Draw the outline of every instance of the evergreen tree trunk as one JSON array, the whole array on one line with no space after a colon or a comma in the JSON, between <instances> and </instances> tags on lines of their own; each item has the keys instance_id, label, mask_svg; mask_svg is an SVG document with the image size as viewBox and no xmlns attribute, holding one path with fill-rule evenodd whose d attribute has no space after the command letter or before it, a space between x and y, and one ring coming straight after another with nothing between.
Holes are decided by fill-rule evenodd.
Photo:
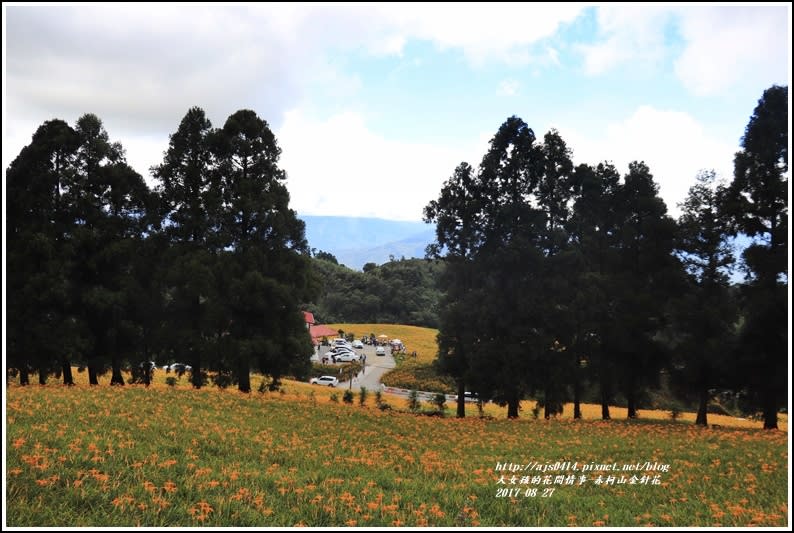
<instances>
[{"instance_id":1,"label":"evergreen tree trunk","mask_svg":"<svg viewBox=\"0 0 794 533\"><path fill-rule=\"evenodd\" d=\"M550 397L550 388L547 386L544 391L544 419L546 420L550 419L551 413L551 409L550 411L552 401Z\"/></svg>"},{"instance_id":2,"label":"evergreen tree trunk","mask_svg":"<svg viewBox=\"0 0 794 533\"><path fill-rule=\"evenodd\" d=\"M601 415L603 420L610 420L611 418L609 410L609 391L604 381L602 379L601 386Z\"/></svg>"},{"instance_id":3,"label":"evergreen tree trunk","mask_svg":"<svg viewBox=\"0 0 794 533\"><path fill-rule=\"evenodd\" d=\"M73 375L72 373L70 361L66 357L62 357L62 366L63 384L69 386L74 385Z\"/></svg>"},{"instance_id":4,"label":"evergreen tree trunk","mask_svg":"<svg viewBox=\"0 0 794 533\"><path fill-rule=\"evenodd\" d=\"M199 389L203 386L201 375L201 358L198 351L194 346L190 359L190 366L192 367L191 374L191 382L194 388Z\"/></svg>"},{"instance_id":5,"label":"evergreen tree trunk","mask_svg":"<svg viewBox=\"0 0 794 533\"><path fill-rule=\"evenodd\" d=\"M465 418L465 383L463 379L457 379L457 418Z\"/></svg>"},{"instance_id":6,"label":"evergreen tree trunk","mask_svg":"<svg viewBox=\"0 0 794 533\"><path fill-rule=\"evenodd\" d=\"M48 373L44 368L40 367L38 372L39 376L39 384L42 385L46 385L47 379L47 375Z\"/></svg>"},{"instance_id":7,"label":"evergreen tree trunk","mask_svg":"<svg viewBox=\"0 0 794 533\"><path fill-rule=\"evenodd\" d=\"M88 364L89 385L97 385L99 384L98 380L98 376L97 367L92 364Z\"/></svg>"},{"instance_id":8,"label":"evergreen tree trunk","mask_svg":"<svg viewBox=\"0 0 794 533\"><path fill-rule=\"evenodd\" d=\"M696 425L708 426L707 419L707 409L709 396L707 387L702 387L700 391L699 398L699 405L696 418Z\"/></svg>"},{"instance_id":9,"label":"evergreen tree trunk","mask_svg":"<svg viewBox=\"0 0 794 533\"><path fill-rule=\"evenodd\" d=\"M520 401L518 395L514 392L512 392L509 397L507 403L508 407L507 418L510 419L515 419L519 417L519 407Z\"/></svg>"},{"instance_id":10,"label":"evergreen tree trunk","mask_svg":"<svg viewBox=\"0 0 794 533\"><path fill-rule=\"evenodd\" d=\"M21 366L23 367L19 369L20 383L21 386L25 386L29 385L29 374L25 364Z\"/></svg>"},{"instance_id":11,"label":"evergreen tree trunk","mask_svg":"<svg viewBox=\"0 0 794 533\"><path fill-rule=\"evenodd\" d=\"M575 379L573 393L574 391L574 411L573 415L574 419L582 419L581 406L581 383L577 375Z\"/></svg>"},{"instance_id":12,"label":"evergreen tree trunk","mask_svg":"<svg viewBox=\"0 0 794 533\"><path fill-rule=\"evenodd\" d=\"M154 370L150 364L152 360L150 353L149 344L147 341L148 335L144 334L144 344L143 348L145 364L143 375L143 380L146 387L149 387L151 382L152 377L152 373ZM145 328L143 332L148 332Z\"/></svg>"},{"instance_id":13,"label":"evergreen tree trunk","mask_svg":"<svg viewBox=\"0 0 794 533\"><path fill-rule=\"evenodd\" d=\"M762 396L764 423L764 429L778 429L777 414L777 407L774 395L774 391L768 388L763 391Z\"/></svg>"},{"instance_id":14,"label":"evergreen tree trunk","mask_svg":"<svg viewBox=\"0 0 794 533\"><path fill-rule=\"evenodd\" d=\"M251 389L250 378L250 369L249 360L245 357L241 357L239 361L238 368L238 387L240 392L250 393Z\"/></svg>"},{"instance_id":15,"label":"evergreen tree trunk","mask_svg":"<svg viewBox=\"0 0 794 533\"><path fill-rule=\"evenodd\" d=\"M628 410L627 418L632 419L637 418L636 395L634 387L632 382L627 388L626 394L627 404L627 412Z\"/></svg>"},{"instance_id":16,"label":"evergreen tree trunk","mask_svg":"<svg viewBox=\"0 0 794 533\"><path fill-rule=\"evenodd\" d=\"M200 389L203 385L202 380L201 357L200 349L196 345L196 341L191 342L190 351L191 381L193 388ZM198 334L201 330L199 319L202 310L201 307L200 297L197 296L193 302L193 318L192 325L194 334ZM194 234L194 240L196 240L197 236Z\"/></svg>"},{"instance_id":17,"label":"evergreen tree trunk","mask_svg":"<svg viewBox=\"0 0 794 533\"><path fill-rule=\"evenodd\" d=\"M121 363L119 358L116 354L112 358L112 375L110 383L112 385L125 385L125 382L121 372Z\"/></svg>"}]
</instances>

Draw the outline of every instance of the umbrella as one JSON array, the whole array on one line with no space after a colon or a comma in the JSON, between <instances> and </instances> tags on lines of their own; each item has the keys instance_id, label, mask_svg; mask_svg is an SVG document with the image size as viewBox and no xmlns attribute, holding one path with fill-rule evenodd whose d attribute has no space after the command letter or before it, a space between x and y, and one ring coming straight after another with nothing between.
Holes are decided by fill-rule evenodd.
<instances>
[{"instance_id":1,"label":"umbrella","mask_svg":"<svg viewBox=\"0 0 794 533\"><path fill-rule=\"evenodd\" d=\"M384 334L382 334L378 336L378 338L387 339L388 339L388 336Z\"/></svg>"}]
</instances>

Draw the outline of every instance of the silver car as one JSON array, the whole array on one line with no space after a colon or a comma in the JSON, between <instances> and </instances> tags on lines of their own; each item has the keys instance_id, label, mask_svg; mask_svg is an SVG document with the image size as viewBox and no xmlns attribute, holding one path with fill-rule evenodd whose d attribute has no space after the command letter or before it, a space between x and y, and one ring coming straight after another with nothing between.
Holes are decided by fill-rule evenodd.
<instances>
[{"instance_id":1,"label":"silver car","mask_svg":"<svg viewBox=\"0 0 794 533\"><path fill-rule=\"evenodd\" d=\"M313 378L310 380L310 384L325 385L332 387L336 387L339 382L337 378L333 376L324 375L317 378Z\"/></svg>"},{"instance_id":2,"label":"silver car","mask_svg":"<svg viewBox=\"0 0 794 533\"><path fill-rule=\"evenodd\" d=\"M336 362L348 362L359 361L361 357L357 354L353 353L346 352L348 353L344 353L336 355Z\"/></svg>"}]
</instances>

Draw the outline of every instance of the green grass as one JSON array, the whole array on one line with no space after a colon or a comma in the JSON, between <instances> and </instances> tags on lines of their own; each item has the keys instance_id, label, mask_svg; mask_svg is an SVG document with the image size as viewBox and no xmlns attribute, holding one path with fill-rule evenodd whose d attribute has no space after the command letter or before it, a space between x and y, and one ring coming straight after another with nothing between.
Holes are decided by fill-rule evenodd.
<instances>
[{"instance_id":1,"label":"green grass","mask_svg":"<svg viewBox=\"0 0 794 533\"><path fill-rule=\"evenodd\" d=\"M321 402L310 387L287 387L291 392L246 395L230 390L127 386L122 388L77 386L70 388L55 385L8 388L6 445L7 455L7 525L16 527L61 526L362 526L632 526L649 524L664 526L787 526L787 433L742 429L704 429L673 421L517 420L443 419L377 410L371 400L367 407ZM628 464L649 461L671 465L657 485L544 485L519 484L505 486L521 489L522 497L496 497L501 473L493 470L497 462L528 463L566 461ZM539 488L537 497L523 497L526 488ZM542 488L555 488L550 497L542 497Z\"/></svg>"}]
</instances>

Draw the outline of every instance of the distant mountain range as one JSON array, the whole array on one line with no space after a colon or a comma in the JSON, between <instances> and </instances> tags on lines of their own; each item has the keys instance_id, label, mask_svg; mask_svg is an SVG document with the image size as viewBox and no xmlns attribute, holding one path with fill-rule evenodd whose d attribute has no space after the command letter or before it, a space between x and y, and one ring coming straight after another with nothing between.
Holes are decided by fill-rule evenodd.
<instances>
[{"instance_id":1,"label":"distant mountain range","mask_svg":"<svg viewBox=\"0 0 794 533\"><path fill-rule=\"evenodd\" d=\"M435 240L435 226L418 221L397 221L373 218L298 215L306 224L306 235L310 248L330 253L336 257L339 263L356 270L361 270L365 263L371 262L380 265L389 261L391 256L396 259L405 258L424 258L425 248ZM741 235L732 241L738 265L743 250L752 243L751 239ZM745 274L737 267L731 276L732 283L743 283Z\"/></svg>"},{"instance_id":2,"label":"distant mountain range","mask_svg":"<svg viewBox=\"0 0 794 533\"><path fill-rule=\"evenodd\" d=\"M371 262L379 265L388 262L391 256L395 258L424 258L426 246L435 240L435 226L423 222L397 221L373 218L298 215L306 223L306 235L310 248L333 254L341 264L353 269L361 270L365 263Z\"/></svg>"}]
</instances>

